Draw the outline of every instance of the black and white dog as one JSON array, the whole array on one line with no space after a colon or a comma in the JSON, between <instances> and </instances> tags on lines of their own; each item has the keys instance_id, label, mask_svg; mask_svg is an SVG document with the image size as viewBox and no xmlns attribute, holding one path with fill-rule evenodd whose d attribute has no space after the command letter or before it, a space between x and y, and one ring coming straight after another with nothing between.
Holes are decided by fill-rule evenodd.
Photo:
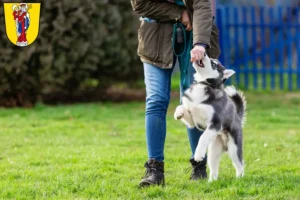
<instances>
[{"instance_id":1,"label":"black and white dog","mask_svg":"<svg viewBox=\"0 0 300 200\"><path fill-rule=\"evenodd\" d=\"M209 181L217 180L218 176L218 171L221 154L227 150L230 157L236 170L236 176L240 177L244 175L243 148L243 142L242 127L245 120L246 101L242 93L238 91L232 86L227 87L224 89L223 83L231 76L235 73L233 70L225 69L219 61L215 59L210 59L206 54L204 58L200 63L192 63L196 71L194 77L195 81L190 88L186 90L182 98L182 104L177 107L173 117L177 120L180 120L190 128L196 127L204 132L199 141L195 152L194 159L197 161L202 161L205 156L207 148L208 150L207 160L210 171Z\"/></svg>"}]
</instances>

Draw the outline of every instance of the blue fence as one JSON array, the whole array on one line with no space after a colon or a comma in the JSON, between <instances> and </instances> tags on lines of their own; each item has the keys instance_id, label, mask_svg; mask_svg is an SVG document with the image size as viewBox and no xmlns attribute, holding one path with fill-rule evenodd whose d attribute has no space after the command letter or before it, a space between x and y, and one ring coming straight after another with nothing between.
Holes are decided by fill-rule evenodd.
<instances>
[{"instance_id":1,"label":"blue fence","mask_svg":"<svg viewBox=\"0 0 300 200\"><path fill-rule=\"evenodd\" d=\"M220 31L220 44L222 52L220 59L225 67L234 69L236 73L235 77L230 80L232 84L235 84L246 89L287 89L291 90L300 89L300 7L254 7L218 6L216 12L217 25Z\"/></svg>"}]
</instances>

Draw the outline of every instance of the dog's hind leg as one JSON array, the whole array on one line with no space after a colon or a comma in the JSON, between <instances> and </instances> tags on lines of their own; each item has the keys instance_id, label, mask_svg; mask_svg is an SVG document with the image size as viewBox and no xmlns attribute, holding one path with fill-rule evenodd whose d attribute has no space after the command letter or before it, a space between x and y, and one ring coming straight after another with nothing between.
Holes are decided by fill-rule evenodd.
<instances>
[{"instance_id":1,"label":"dog's hind leg","mask_svg":"<svg viewBox=\"0 0 300 200\"><path fill-rule=\"evenodd\" d=\"M219 165L222 153L224 150L223 142L221 136L218 135L215 139L215 140L210 143L208 147L208 157L207 155L209 170L210 168L210 173L209 182L216 180L217 180L218 177Z\"/></svg>"},{"instance_id":2,"label":"dog's hind leg","mask_svg":"<svg viewBox=\"0 0 300 200\"><path fill-rule=\"evenodd\" d=\"M244 174L244 165L242 155L242 142L241 138L239 138L236 136L239 134L234 134L232 135L237 137L235 140L234 139L230 134L228 142L228 153L236 170L236 177L242 177Z\"/></svg>"},{"instance_id":3,"label":"dog's hind leg","mask_svg":"<svg viewBox=\"0 0 300 200\"><path fill-rule=\"evenodd\" d=\"M189 127L187 128L191 128L195 127L195 124L194 123L191 115L186 109L183 105L178 105L176 109L174 115L175 120L179 120L179 119L185 124Z\"/></svg>"}]
</instances>

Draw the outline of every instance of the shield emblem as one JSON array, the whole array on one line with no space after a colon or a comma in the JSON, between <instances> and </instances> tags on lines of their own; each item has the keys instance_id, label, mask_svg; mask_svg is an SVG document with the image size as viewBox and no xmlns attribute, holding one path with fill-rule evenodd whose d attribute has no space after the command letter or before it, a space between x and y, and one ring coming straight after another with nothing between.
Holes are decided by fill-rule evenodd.
<instances>
[{"instance_id":1,"label":"shield emblem","mask_svg":"<svg viewBox=\"0 0 300 200\"><path fill-rule=\"evenodd\" d=\"M40 11L41 3L4 3L5 24L6 28L6 34L8 38L11 42L17 46L24 47L29 45L33 43L36 39L38 35L39 31L40 15Z\"/></svg>"}]
</instances>

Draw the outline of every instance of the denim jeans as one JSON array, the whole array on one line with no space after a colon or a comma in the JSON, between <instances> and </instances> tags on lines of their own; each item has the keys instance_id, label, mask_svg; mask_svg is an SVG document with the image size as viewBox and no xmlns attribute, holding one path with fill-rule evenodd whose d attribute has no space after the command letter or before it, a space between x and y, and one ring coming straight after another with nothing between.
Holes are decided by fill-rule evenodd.
<instances>
[{"instance_id":1,"label":"denim jeans","mask_svg":"<svg viewBox=\"0 0 300 200\"><path fill-rule=\"evenodd\" d=\"M162 69L157 67L150 64L144 63L144 74L146 89L146 114L145 118L146 124L146 134L148 153L148 159L153 158L159 161L164 161L164 146L166 135L166 115L170 100L170 95L171 77L173 69ZM187 128L188 136L192 153L192 159L202 132L195 128L191 129ZM193 80L194 69L190 63L188 69L188 71L184 73L187 76L185 80L188 80L188 85L192 84ZM181 97L184 90L181 82Z\"/></svg>"}]
</instances>

